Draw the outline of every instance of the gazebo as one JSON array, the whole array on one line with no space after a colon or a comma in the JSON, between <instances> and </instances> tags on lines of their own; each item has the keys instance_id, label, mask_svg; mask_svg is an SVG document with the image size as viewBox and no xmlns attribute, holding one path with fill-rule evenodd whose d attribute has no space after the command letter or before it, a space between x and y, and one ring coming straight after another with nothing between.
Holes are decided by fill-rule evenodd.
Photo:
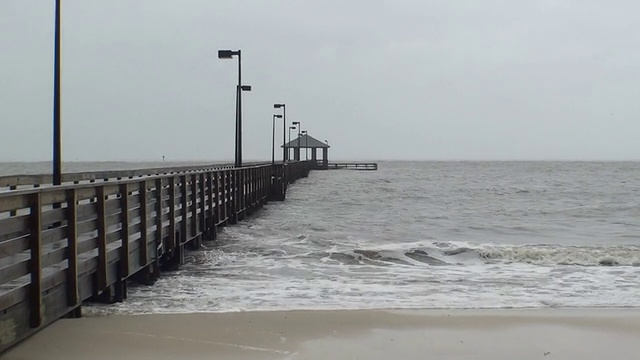
<instances>
[{"instance_id":1,"label":"gazebo","mask_svg":"<svg viewBox=\"0 0 640 360\"><path fill-rule=\"evenodd\" d=\"M294 161L301 161L301 149L311 149L311 159L316 167L327 168L328 166L328 150L330 147L326 141L324 142L318 140L307 134L304 134L297 138L282 146L280 146L286 148L287 160L290 160L291 149L294 149ZM317 155L317 150L322 148L322 165L319 166Z\"/></svg>"}]
</instances>

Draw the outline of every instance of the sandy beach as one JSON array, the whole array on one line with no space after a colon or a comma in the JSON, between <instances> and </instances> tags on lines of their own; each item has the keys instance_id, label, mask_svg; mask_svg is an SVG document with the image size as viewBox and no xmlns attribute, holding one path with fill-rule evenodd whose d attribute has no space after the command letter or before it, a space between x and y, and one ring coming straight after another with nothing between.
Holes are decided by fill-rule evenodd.
<instances>
[{"instance_id":1,"label":"sandy beach","mask_svg":"<svg viewBox=\"0 0 640 360\"><path fill-rule=\"evenodd\" d=\"M60 320L12 349L1 357L6 360L31 359L334 359L633 359L640 358L640 309L528 309L524 310L396 310L296 311L183 314L92 317Z\"/></svg>"}]
</instances>

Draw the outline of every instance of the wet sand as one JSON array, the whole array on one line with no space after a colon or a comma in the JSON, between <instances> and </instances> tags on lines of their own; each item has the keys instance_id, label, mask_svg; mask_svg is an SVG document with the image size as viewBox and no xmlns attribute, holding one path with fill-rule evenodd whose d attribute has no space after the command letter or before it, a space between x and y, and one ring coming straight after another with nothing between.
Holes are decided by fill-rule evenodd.
<instances>
[{"instance_id":1,"label":"wet sand","mask_svg":"<svg viewBox=\"0 0 640 360\"><path fill-rule=\"evenodd\" d=\"M640 359L640 309L544 309L502 310L390 310L294 311L115 316L60 320L2 355L5 360L30 359L155 359L455 359Z\"/></svg>"}]
</instances>

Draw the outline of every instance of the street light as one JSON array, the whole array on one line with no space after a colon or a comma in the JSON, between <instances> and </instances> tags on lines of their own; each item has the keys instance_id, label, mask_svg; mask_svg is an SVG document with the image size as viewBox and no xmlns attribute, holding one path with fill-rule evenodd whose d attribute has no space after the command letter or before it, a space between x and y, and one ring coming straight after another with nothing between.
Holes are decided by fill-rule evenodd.
<instances>
[{"instance_id":1,"label":"street light","mask_svg":"<svg viewBox=\"0 0 640 360\"><path fill-rule=\"evenodd\" d=\"M230 59L234 56L238 56L238 84L236 90L236 124L235 159L235 167L242 167L242 139L241 135L242 127L242 122L241 91L250 91L250 87L246 90L243 89L241 78L241 50L234 51L232 50L219 50L218 55L219 59Z\"/></svg>"},{"instance_id":2,"label":"street light","mask_svg":"<svg viewBox=\"0 0 640 360\"><path fill-rule=\"evenodd\" d=\"M300 156L300 135L301 123L299 120L298 122L294 122L291 124L296 125L297 125L298 129L298 143L297 141L298 149L298 156ZM294 151L294 161L295 159L295 149ZM300 160L299 158L298 160Z\"/></svg>"},{"instance_id":3,"label":"street light","mask_svg":"<svg viewBox=\"0 0 640 360\"><path fill-rule=\"evenodd\" d=\"M60 50L61 46L61 0L56 0L55 3L54 56L54 93L53 116L53 185L60 185L62 176L61 143L61 120L60 116L61 110L61 80L60 76L61 68Z\"/></svg>"},{"instance_id":4,"label":"street light","mask_svg":"<svg viewBox=\"0 0 640 360\"><path fill-rule=\"evenodd\" d=\"M278 118L283 118L283 115L275 115L274 113L273 117L272 128L272 165L276 164L275 163L275 119Z\"/></svg>"},{"instance_id":5,"label":"street light","mask_svg":"<svg viewBox=\"0 0 640 360\"><path fill-rule=\"evenodd\" d=\"M308 160L308 151L307 147L308 143L308 131L304 130L306 131L301 131L301 134L304 135L305 135L305 160Z\"/></svg>"},{"instance_id":6,"label":"street light","mask_svg":"<svg viewBox=\"0 0 640 360\"><path fill-rule=\"evenodd\" d=\"M285 162L286 158L286 151L285 147L286 143L286 108L285 104L274 104L274 109L277 109L282 108L283 110L283 163Z\"/></svg>"},{"instance_id":7,"label":"street light","mask_svg":"<svg viewBox=\"0 0 640 360\"><path fill-rule=\"evenodd\" d=\"M289 129L289 146L288 150L290 150L291 138L291 130L296 129L296 126L290 126ZM288 157L289 159L290 151L288 151L287 155L287 159ZM294 123L295 125L295 122Z\"/></svg>"}]
</instances>

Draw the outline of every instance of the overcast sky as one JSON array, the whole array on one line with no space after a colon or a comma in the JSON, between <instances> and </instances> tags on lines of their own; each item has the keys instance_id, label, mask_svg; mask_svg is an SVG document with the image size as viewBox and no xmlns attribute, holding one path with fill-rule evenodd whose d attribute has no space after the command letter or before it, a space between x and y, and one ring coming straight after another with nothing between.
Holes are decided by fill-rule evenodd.
<instances>
[{"instance_id":1,"label":"overcast sky","mask_svg":"<svg viewBox=\"0 0 640 360\"><path fill-rule=\"evenodd\" d=\"M242 49L243 83L253 85L253 91L244 95L244 159L270 159L273 102L287 103L287 121L300 121L310 135L329 142L333 159L429 159L446 160L519 159L640 160L640 2L636 0L544 0L538 1L492 0L445 1L405 0L241 1L183 0L63 0L62 88L63 154L64 161L162 160L231 160L233 147L237 60L217 60L217 49ZM53 0L0 0L0 161L48 160L52 156L52 116ZM281 123L277 123L277 143L281 143Z\"/></svg>"}]
</instances>

